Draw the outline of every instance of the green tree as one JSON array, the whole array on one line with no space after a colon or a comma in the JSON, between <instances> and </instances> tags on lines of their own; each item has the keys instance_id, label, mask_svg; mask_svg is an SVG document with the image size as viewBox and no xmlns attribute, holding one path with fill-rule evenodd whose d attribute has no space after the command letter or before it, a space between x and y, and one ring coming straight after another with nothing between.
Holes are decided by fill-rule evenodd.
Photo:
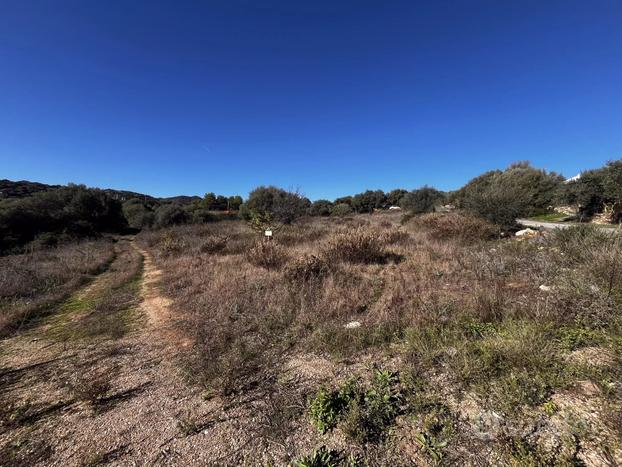
<instances>
[{"instance_id":1,"label":"green tree","mask_svg":"<svg viewBox=\"0 0 622 467\"><path fill-rule=\"evenodd\" d=\"M404 189L395 189L393 190L387 194L387 204L391 206L401 206L401 201L404 196L408 193L408 191Z\"/></svg>"},{"instance_id":2,"label":"green tree","mask_svg":"<svg viewBox=\"0 0 622 467\"><path fill-rule=\"evenodd\" d=\"M261 186L250 192L247 202L240 208L240 214L242 218L259 224L266 225L273 223L284 224L289 224L304 215L311 204L309 200L298 193L288 191L272 186Z\"/></svg>"},{"instance_id":3,"label":"green tree","mask_svg":"<svg viewBox=\"0 0 622 467\"><path fill-rule=\"evenodd\" d=\"M122 207L124 216L126 219L129 226L136 229L150 228L153 225L155 218L154 212L138 198L134 198L125 202Z\"/></svg>"},{"instance_id":4,"label":"green tree","mask_svg":"<svg viewBox=\"0 0 622 467\"><path fill-rule=\"evenodd\" d=\"M5 252L19 247L31 241L37 236L45 233L62 234L66 237L76 237L95 236L105 232L121 232L128 226L123 214L121 203L113 199L101 190L87 188L82 185L70 185L50 190L37 192L21 198L9 198L0 201L0 251Z\"/></svg>"},{"instance_id":5,"label":"green tree","mask_svg":"<svg viewBox=\"0 0 622 467\"><path fill-rule=\"evenodd\" d=\"M342 204L346 204L350 206L352 206L352 201L353 197L351 196L344 196L346 197L341 197L334 200L334 205Z\"/></svg>"},{"instance_id":6,"label":"green tree","mask_svg":"<svg viewBox=\"0 0 622 467\"><path fill-rule=\"evenodd\" d=\"M217 200L216 196L213 192L209 192L204 195L203 202L202 201L203 207L204 207L209 210L213 209L216 204L216 200Z\"/></svg>"},{"instance_id":7,"label":"green tree","mask_svg":"<svg viewBox=\"0 0 622 467\"><path fill-rule=\"evenodd\" d=\"M535 169L525 162L520 162L510 166L504 171L498 170L487 172L473 179L455 193L454 200L457 206L470 211L491 222L508 227L514 225L516 218L548 210L553 204L563 184L564 178L553 172L548 173L543 170Z\"/></svg>"},{"instance_id":8,"label":"green tree","mask_svg":"<svg viewBox=\"0 0 622 467\"><path fill-rule=\"evenodd\" d=\"M331 212L332 206L333 208L333 203L327 200L318 200L314 201L309 209L309 214L312 216L329 216Z\"/></svg>"},{"instance_id":9,"label":"green tree","mask_svg":"<svg viewBox=\"0 0 622 467\"><path fill-rule=\"evenodd\" d=\"M372 213L375 209L379 209L384 207L386 203L386 196L382 190L368 190L353 196L351 205L354 210L359 213Z\"/></svg>"},{"instance_id":10,"label":"green tree","mask_svg":"<svg viewBox=\"0 0 622 467\"><path fill-rule=\"evenodd\" d=\"M188 213L183 208L183 207L177 204L165 204L158 208L155 213L155 226L159 228L187 223L189 219Z\"/></svg>"},{"instance_id":11,"label":"green tree","mask_svg":"<svg viewBox=\"0 0 622 467\"><path fill-rule=\"evenodd\" d=\"M441 204L445 198L444 193L432 187L425 186L423 187L412 191L404 195L401 199L400 205L403 209L408 210L414 213L421 213L432 212L437 206Z\"/></svg>"},{"instance_id":12,"label":"green tree","mask_svg":"<svg viewBox=\"0 0 622 467\"><path fill-rule=\"evenodd\" d=\"M234 195L236 196L230 196L228 199L228 209L235 211L239 210L241 205L242 205L243 201L242 197L238 195Z\"/></svg>"},{"instance_id":13,"label":"green tree","mask_svg":"<svg viewBox=\"0 0 622 467\"><path fill-rule=\"evenodd\" d=\"M339 204L334 204L331 210L331 216L340 217L344 217L352 213L354 211L353 210L349 204L345 203L337 203Z\"/></svg>"}]
</instances>

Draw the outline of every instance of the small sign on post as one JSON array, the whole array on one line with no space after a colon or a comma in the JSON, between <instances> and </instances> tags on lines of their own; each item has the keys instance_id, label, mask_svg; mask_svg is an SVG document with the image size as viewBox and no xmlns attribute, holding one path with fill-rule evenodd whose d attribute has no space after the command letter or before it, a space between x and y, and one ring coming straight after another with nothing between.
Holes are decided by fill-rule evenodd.
<instances>
[{"instance_id":1,"label":"small sign on post","mask_svg":"<svg viewBox=\"0 0 622 467\"><path fill-rule=\"evenodd\" d=\"M272 230L265 230L264 234L267 239L269 240L273 239L272 238L273 233Z\"/></svg>"}]
</instances>

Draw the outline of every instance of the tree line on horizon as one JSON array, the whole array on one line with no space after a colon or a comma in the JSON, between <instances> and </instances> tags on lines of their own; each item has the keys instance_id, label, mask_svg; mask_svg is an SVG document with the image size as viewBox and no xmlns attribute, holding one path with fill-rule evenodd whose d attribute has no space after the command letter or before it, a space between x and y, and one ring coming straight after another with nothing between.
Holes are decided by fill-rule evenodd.
<instances>
[{"instance_id":1,"label":"tree line on horizon","mask_svg":"<svg viewBox=\"0 0 622 467\"><path fill-rule=\"evenodd\" d=\"M506 228L513 226L516 218L550 212L552 207L561 205L576 206L578 210L577 220L587 220L607 207L611 210L613 223L622 221L622 159L608 163L603 167L583 172L578 180L568 181L559 174L535 168L525 161L513 164L506 169L489 171L471 180L458 190L447 193L428 186L412 190L396 189L386 193L381 190L369 190L350 196L339 197L333 201L322 199L313 202L301 194L272 186L261 186L254 189L245 201L241 196L223 196L211 192L202 197L179 197L166 200L123 191L124 197L115 196L113 190L102 190L74 184L46 188L38 183L32 193L20 185L17 193L27 193L21 196L0 197L0 254L23 250L25 244L35 248L55 245L77 238L93 237L106 233L120 233L192 223L204 223L239 217L247 221L290 223L304 216L343 216L366 213L398 206L409 215L434 211L444 204L469 212ZM3 187L27 183L4 181Z\"/></svg>"}]
</instances>

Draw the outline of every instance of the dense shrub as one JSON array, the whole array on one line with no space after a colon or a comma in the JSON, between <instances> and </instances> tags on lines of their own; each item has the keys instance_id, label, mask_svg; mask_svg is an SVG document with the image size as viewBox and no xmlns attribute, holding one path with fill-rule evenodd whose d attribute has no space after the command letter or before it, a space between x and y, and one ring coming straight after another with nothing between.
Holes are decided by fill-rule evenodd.
<instances>
[{"instance_id":1,"label":"dense shrub","mask_svg":"<svg viewBox=\"0 0 622 467\"><path fill-rule=\"evenodd\" d=\"M332 216L339 217L344 217L352 213L353 211L350 205L345 203L336 203L332 208L330 213Z\"/></svg>"},{"instance_id":2,"label":"dense shrub","mask_svg":"<svg viewBox=\"0 0 622 467\"><path fill-rule=\"evenodd\" d=\"M425 186L419 189L414 190L406 194L401 198L400 205L403 209L418 213L432 212L435 208L443 202L445 195L441 192L431 187Z\"/></svg>"},{"instance_id":3,"label":"dense shrub","mask_svg":"<svg viewBox=\"0 0 622 467\"><path fill-rule=\"evenodd\" d=\"M490 171L472 180L454 194L454 200L457 206L469 211L493 223L507 227L515 226L515 220L519 217L530 215L548 209L553 203L563 183L563 177L551 172L536 169L525 163L519 163L511 166L504 171Z\"/></svg>"},{"instance_id":4,"label":"dense shrub","mask_svg":"<svg viewBox=\"0 0 622 467\"><path fill-rule=\"evenodd\" d=\"M404 241L409 238L409 234L405 230L392 228L382 232L380 237L382 242L387 245L399 243Z\"/></svg>"},{"instance_id":5,"label":"dense shrub","mask_svg":"<svg viewBox=\"0 0 622 467\"><path fill-rule=\"evenodd\" d=\"M201 252L206 253L213 254L221 252L226 248L228 241L228 237L220 235L211 235L206 237L201 246L200 249Z\"/></svg>"},{"instance_id":6,"label":"dense shrub","mask_svg":"<svg viewBox=\"0 0 622 467\"><path fill-rule=\"evenodd\" d=\"M248 250L245 255L248 261L255 266L267 269L276 269L282 266L287 261L288 257L284 249L274 241L257 241L255 245Z\"/></svg>"},{"instance_id":7,"label":"dense shrub","mask_svg":"<svg viewBox=\"0 0 622 467\"><path fill-rule=\"evenodd\" d=\"M140 229L152 227L155 221L155 214L151 208L140 200L141 199L133 198L123 203L123 213L128 223L131 228Z\"/></svg>"},{"instance_id":8,"label":"dense shrub","mask_svg":"<svg viewBox=\"0 0 622 467\"><path fill-rule=\"evenodd\" d=\"M386 206L386 196L382 190L368 190L364 192L356 195L352 197L351 206L358 213L372 213L376 209L380 209Z\"/></svg>"},{"instance_id":9,"label":"dense shrub","mask_svg":"<svg viewBox=\"0 0 622 467\"><path fill-rule=\"evenodd\" d=\"M390 206L400 206L403 198L408 192L407 190L401 189L394 189L387 194L386 197L387 204Z\"/></svg>"},{"instance_id":10,"label":"dense shrub","mask_svg":"<svg viewBox=\"0 0 622 467\"><path fill-rule=\"evenodd\" d=\"M178 254L182 252L186 249L186 244L185 240L174 233L168 230L161 238L159 246L163 254L168 255L174 254Z\"/></svg>"},{"instance_id":11,"label":"dense shrub","mask_svg":"<svg viewBox=\"0 0 622 467\"><path fill-rule=\"evenodd\" d=\"M273 222L285 224L289 224L304 215L311 204L309 200L298 193L288 191L272 186L262 186L252 190L247 201L240 208L240 214L242 218L246 220L268 225Z\"/></svg>"},{"instance_id":12,"label":"dense shrub","mask_svg":"<svg viewBox=\"0 0 622 467\"><path fill-rule=\"evenodd\" d=\"M237 211L242 203L243 201L240 195L226 197L222 195L217 195L211 192L205 194L203 199L199 203L200 208L210 211L231 211L229 210Z\"/></svg>"},{"instance_id":13,"label":"dense shrub","mask_svg":"<svg viewBox=\"0 0 622 467\"><path fill-rule=\"evenodd\" d=\"M39 235L46 233L63 233L71 237L92 237L104 232L120 232L127 226L120 203L107 195L105 191L74 185L48 191L38 192L24 198L11 198L0 201L0 254L22 246Z\"/></svg>"},{"instance_id":14,"label":"dense shrub","mask_svg":"<svg viewBox=\"0 0 622 467\"><path fill-rule=\"evenodd\" d=\"M455 213L430 213L415 217L412 223L417 228L428 232L436 239L442 240L449 239L458 239L466 243L471 243L494 238L499 235L499 228L492 224L482 219L463 213L453 212Z\"/></svg>"},{"instance_id":15,"label":"dense shrub","mask_svg":"<svg viewBox=\"0 0 622 467\"><path fill-rule=\"evenodd\" d=\"M583 172L578 180L564 184L558 195L558 203L577 206L581 218L588 218L602 211L606 203L612 208L612 220L619 223L622 218L622 160L610 162L603 168Z\"/></svg>"},{"instance_id":16,"label":"dense shrub","mask_svg":"<svg viewBox=\"0 0 622 467\"><path fill-rule=\"evenodd\" d=\"M296 259L286 266L284 273L285 278L293 282L303 282L324 277L329 273L331 266L324 257L315 255L305 255Z\"/></svg>"},{"instance_id":17,"label":"dense shrub","mask_svg":"<svg viewBox=\"0 0 622 467\"><path fill-rule=\"evenodd\" d=\"M155 226L159 228L182 224L188 222L188 214L179 204L165 204L158 208L155 213Z\"/></svg>"},{"instance_id":18,"label":"dense shrub","mask_svg":"<svg viewBox=\"0 0 622 467\"><path fill-rule=\"evenodd\" d=\"M334 234L329 238L324 246L324 254L328 259L353 263L380 263L386 260L387 253L384 249L384 243L379 233L363 228L352 228L343 230Z\"/></svg>"},{"instance_id":19,"label":"dense shrub","mask_svg":"<svg viewBox=\"0 0 622 467\"><path fill-rule=\"evenodd\" d=\"M331 210L333 206L333 203L327 200L318 200L313 202L309 210L309 215L314 216L328 216L331 214Z\"/></svg>"}]
</instances>

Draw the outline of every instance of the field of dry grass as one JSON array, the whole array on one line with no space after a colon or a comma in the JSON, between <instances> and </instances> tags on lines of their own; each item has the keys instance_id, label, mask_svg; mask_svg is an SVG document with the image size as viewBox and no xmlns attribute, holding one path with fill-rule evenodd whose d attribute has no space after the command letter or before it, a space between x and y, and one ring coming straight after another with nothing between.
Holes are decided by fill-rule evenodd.
<instances>
[{"instance_id":1,"label":"field of dry grass","mask_svg":"<svg viewBox=\"0 0 622 467\"><path fill-rule=\"evenodd\" d=\"M616 465L622 462L622 315L622 239L585 226L518 239L482 221L458 213L420 215L404 222L399 214L376 214L344 218L315 218L282 228L270 242L239 220L169 228L111 242L86 243L0 259L4 266L0 282L5 316L15 316L0 343L0 465L301 465Z\"/></svg>"},{"instance_id":2,"label":"field of dry grass","mask_svg":"<svg viewBox=\"0 0 622 467\"><path fill-rule=\"evenodd\" d=\"M401 225L398 215L378 214L344 219L314 219L281 229L270 243L238 221L141 233L137 239L163 271L162 290L171 299L177 328L192 345L184 351L183 366L190 384L202 386L206 398L226 411L228 407L246 407L240 429L249 438L229 459L231 463L320 465L351 464L442 464L604 465L622 462L621 362L622 338L622 240L587 228L571 229L522 240L503 235L486 223L457 214L420 216ZM203 420L188 417L186 435L202 434Z\"/></svg>"},{"instance_id":3,"label":"field of dry grass","mask_svg":"<svg viewBox=\"0 0 622 467\"><path fill-rule=\"evenodd\" d=\"M26 326L35 318L39 317L86 283L95 275L105 270L115 257L111 240L98 240L66 245L58 248L34 251L30 253L0 257L0 336L4 336Z\"/></svg>"}]
</instances>

